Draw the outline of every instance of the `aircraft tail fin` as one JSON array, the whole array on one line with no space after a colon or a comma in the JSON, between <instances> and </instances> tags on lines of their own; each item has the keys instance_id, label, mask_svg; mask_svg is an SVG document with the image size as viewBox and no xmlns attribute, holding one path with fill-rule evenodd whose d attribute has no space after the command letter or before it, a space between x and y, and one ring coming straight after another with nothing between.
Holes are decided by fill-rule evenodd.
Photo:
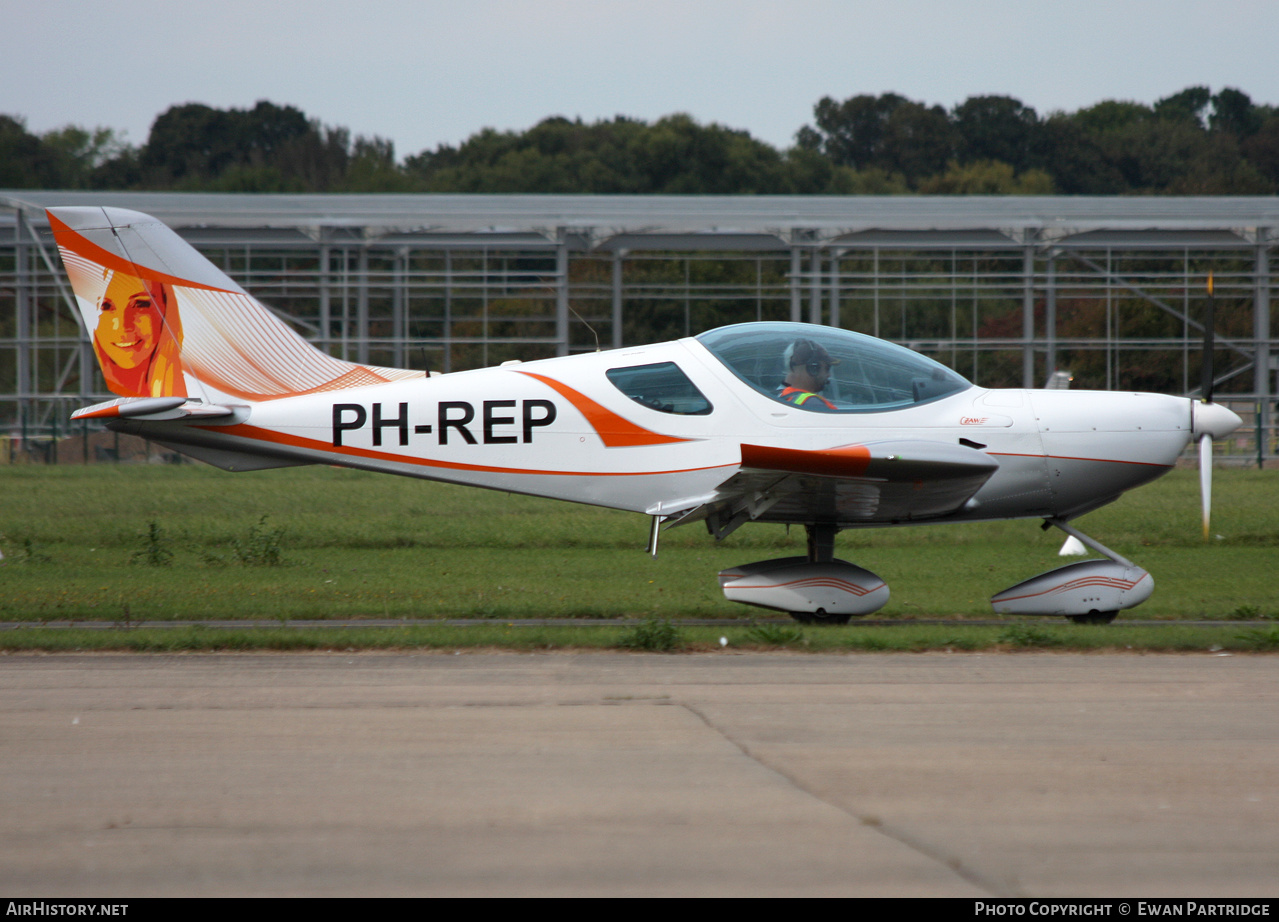
<instances>
[{"instance_id":1,"label":"aircraft tail fin","mask_svg":"<svg viewBox=\"0 0 1279 922\"><path fill-rule=\"evenodd\" d=\"M355 364L331 357L310 344L163 223L138 211L96 206L51 208L48 216L85 325L109 389L122 397L200 397L207 403L258 401L422 376L422 372Z\"/></svg>"}]
</instances>

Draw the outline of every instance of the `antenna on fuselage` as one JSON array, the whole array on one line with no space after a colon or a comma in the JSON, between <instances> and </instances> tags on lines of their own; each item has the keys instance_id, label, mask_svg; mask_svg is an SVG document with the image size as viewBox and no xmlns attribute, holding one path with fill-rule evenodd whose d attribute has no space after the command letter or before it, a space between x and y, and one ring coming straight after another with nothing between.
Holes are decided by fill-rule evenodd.
<instances>
[{"instance_id":1,"label":"antenna on fuselage","mask_svg":"<svg viewBox=\"0 0 1279 922\"><path fill-rule=\"evenodd\" d=\"M598 352L602 351L600 345L598 334L588 321L569 304L568 308L592 333L595 339L596 347L595 351Z\"/></svg>"}]
</instances>

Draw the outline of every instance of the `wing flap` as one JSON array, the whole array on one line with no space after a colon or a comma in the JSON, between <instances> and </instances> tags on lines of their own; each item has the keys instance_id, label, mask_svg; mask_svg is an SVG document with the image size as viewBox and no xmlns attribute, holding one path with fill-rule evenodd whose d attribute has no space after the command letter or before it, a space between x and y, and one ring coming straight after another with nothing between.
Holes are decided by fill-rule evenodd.
<instances>
[{"instance_id":1,"label":"wing flap","mask_svg":"<svg viewBox=\"0 0 1279 922\"><path fill-rule=\"evenodd\" d=\"M922 440L897 440L845 446L821 450L805 450L742 444L742 467L719 486L710 498L671 517L668 527L705 519L711 532L721 539L746 521L801 522L828 522L843 526L886 524L937 518L958 510L998 470L998 461L980 451L956 444Z\"/></svg>"}]
</instances>

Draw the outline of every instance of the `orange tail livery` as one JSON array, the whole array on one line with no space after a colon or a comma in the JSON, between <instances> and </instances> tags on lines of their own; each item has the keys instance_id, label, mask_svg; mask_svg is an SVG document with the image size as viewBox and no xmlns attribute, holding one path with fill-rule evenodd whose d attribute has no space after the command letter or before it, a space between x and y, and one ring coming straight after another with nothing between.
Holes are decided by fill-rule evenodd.
<instances>
[{"instance_id":1,"label":"orange tail livery","mask_svg":"<svg viewBox=\"0 0 1279 922\"><path fill-rule=\"evenodd\" d=\"M310 345L166 226L142 213L107 207L65 207L48 210L49 219L81 313L109 390L126 398L196 397L208 404L265 400L422 376L417 372L356 365L328 356Z\"/></svg>"}]
</instances>

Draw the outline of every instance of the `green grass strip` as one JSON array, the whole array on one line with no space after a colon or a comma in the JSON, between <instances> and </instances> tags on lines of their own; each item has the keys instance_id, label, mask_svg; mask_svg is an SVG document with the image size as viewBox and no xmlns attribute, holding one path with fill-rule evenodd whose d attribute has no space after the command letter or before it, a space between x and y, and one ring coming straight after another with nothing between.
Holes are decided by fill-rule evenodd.
<instances>
[{"instance_id":1,"label":"green grass strip","mask_svg":"<svg viewBox=\"0 0 1279 922\"><path fill-rule=\"evenodd\" d=\"M644 554L649 522L639 515L403 478L315 466L233 475L201 465L48 467L27 465L0 469L0 622L90 621L135 623L148 621L410 619L738 619L759 613L725 599L715 578L719 570L749 562L804 553L804 529L767 524L748 524L717 545L698 525L665 532L657 561ZM1155 596L1125 617L1170 621L1279 619L1272 574L1279 541L1279 471L1217 470L1212 540L1201 540L1197 473L1180 469L1077 521L1080 528L1148 570L1155 580ZM843 531L836 537L836 555L872 570L889 584L893 595L876 619L990 618L990 595L1076 558L1058 557L1064 536L1028 520Z\"/></svg>"},{"instance_id":2,"label":"green grass strip","mask_svg":"<svg viewBox=\"0 0 1279 922\"><path fill-rule=\"evenodd\" d=\"M1279 652L1279 627L1161 625L1157 626L1082 626L1055 624L1014 623L1004 626L931 625L808 627L768 624L755 627L680 627L658 619L627 626L584 623L580 626L523 627L497 623L462 626L438 625L355 628L232 628L210 627L87 629L17 628L0 632L0 652L243 652L460 651L505 650L515 652L595 650L672 653L741 652L936 652L1005 651L1243 653Z\"/></svg>"}]
</instances>

